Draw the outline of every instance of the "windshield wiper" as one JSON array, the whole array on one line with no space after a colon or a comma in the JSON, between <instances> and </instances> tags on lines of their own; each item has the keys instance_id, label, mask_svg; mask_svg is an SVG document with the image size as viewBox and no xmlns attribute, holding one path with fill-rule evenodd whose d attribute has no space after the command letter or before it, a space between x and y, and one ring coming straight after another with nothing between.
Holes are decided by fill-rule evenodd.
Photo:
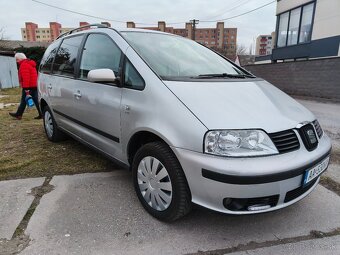
<instances>
[{"instance_id":1,"label":"windshield wiper","mask_svg":"<svg viewBox=\"0 0 340 255\"><path fill-rule=\"evenodd\" d=\"M202 74L192 78L204 79L205 78L255 78L255 76L246 74L231 74L225 73L222 73L218 74Z\"/></svg>"}]
</instances>

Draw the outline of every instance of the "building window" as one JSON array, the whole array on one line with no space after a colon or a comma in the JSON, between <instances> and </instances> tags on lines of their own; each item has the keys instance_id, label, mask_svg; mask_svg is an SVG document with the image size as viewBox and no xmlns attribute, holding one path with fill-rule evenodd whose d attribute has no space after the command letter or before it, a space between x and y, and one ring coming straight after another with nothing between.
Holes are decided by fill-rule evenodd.
<instances>
[{"instance_id":1,"label":"building window","mask_svg":"<svg viewBox=\"0 0 340 255\"><path fill-rule=\"evenodd\" d=\"M297 44L298 40L299 20L300 22L301 9L299 8L291 11L290 16L289 26L288 33L288 38L287 45L293 45Z\"/></svg>"},{"instance_id":2,"label":"building window","mask_svg":"<svg viewBox=\"0 0 340 255\"><path fill-rule=\"evenodd\" d=\"M301 43L309 42L311 38L311 34L313 14L315 2L291 10L281 14L278 17L278 28L277 47L282 47L286 46L295 45Z\"/></svg>"},{"instance_id":3,"label":"building window","mask_svg":"<svg viewBox=\"0 0 340 255\"><path fill-rule=\"evenodd\" d=\"M287 12L288 13L281 14L279 17L278 38L277 45L279 47L286 46L287 32L288 23L289 17L289 13Z\"/></svg>"},{"instance_id":4,"label":"building window","mask_svg":"<svg viewBox=\"0 0 340 255\"><path fill-rule=\"evenodd\" d=\"M312 21L313 15L314 3L313 3L303 7L301 23L300 30L299 39L299 43L303 43L309 41L311 37L311 31Z\"/></svg>"}]
</instances>

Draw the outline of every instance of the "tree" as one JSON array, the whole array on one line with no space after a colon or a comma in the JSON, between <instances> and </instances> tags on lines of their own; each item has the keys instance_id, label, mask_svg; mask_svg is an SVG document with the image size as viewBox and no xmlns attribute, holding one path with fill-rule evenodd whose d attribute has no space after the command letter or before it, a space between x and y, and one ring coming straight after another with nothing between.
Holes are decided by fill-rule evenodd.
<instances>
[{"instance_id":1,"label":"tree","mask_svg":"<svg viewBox=\"0 0 340 255\"><path fill-rule=\"evenodd\" d=\"M247 53L247 48L242 44L237 44L236 47L236 54L239 55L246 55Z\"/></svg>"},{"instance_id":2,"label":"tree","mask_svg":"<svg viewBox=\"0 0 340 255\"><path fill-rule=\"evenodd\" d=\"M3 27L0 27L0 40L4 40L5 38L5 31Z\"/></svg>"},{"instance_id":3,"label":"tree","mask_svg":"<svg viewBox=\"0 0 340 255\"><path fill-rule=\"evenodd\" d=\"M21 46L22 47L17 48L13 51L18 52L24 53L27 57L28 58L34 60L37 64L37 68L39 67L40 63L46 49L47 48L41 47L39 46L26 48Z\"/></svg>"}]
</instances>

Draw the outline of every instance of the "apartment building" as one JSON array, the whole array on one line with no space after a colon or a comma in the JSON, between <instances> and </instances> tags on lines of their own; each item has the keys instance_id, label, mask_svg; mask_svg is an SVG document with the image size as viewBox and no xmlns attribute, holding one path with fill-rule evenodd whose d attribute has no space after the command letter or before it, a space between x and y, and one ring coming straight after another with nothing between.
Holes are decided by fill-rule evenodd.
<instances>
[{"instance_id":1,"label":"apartment building","mask_svg":"<svg viewBox=\"0 0 340 255\"><path fill-rule=\"evenodd\" d=\"M272 53L271 59L273 62L299 60L319 58L340 56L340 0L278 0L277 5L277 23L276 32L277 38L275 46Z\"/></svg>"},{"instance_id":2,"label":"apartment building","mask_svg":"<svg viewBox=\"0 0 340 255\"><path fill-rule=\"evenodd\" d=\"M185 28L181 28L167 27L165 21L159 21L157 27L140 27L138 28L160 31L174 34L188 38L193 39L198 42L208 47L216 49L223 52L225 55L229 55L231 56L236 55L237 31L237 28L224 28L224 22L218 22L215 28L196 28L194 32L192 23L186 23ZM130 21L131 22L127 22L127 28L134 28L136 27L134 22Z\"/></svg>"},{"instance_id":3,"label":"apartment building","mask_svg":"<svg viewBox=\"0 0 340 255\"><path fill-rule=\"evenodd\" d=\"M75 28L63 28L61 24L57 22L50 22L48 27L43 28L39 28L37 24L30 22L26 22L25 24L25 28L21 28L22 39L23 41L36 42L51 42L53 41L61 34L68 32ZM85 26L90 24L87 22L79 22L79 27ZM103 22L101 23L105 25L109 27L112 25L108 22Z\"/></svg>"},{"instance_id":4,"label":"apartment building","mask_svg":"<svg viewBox=\"0 0 340 255\"><path fill-rule=\"evenodd\" d=\"M262 56L271 55L272 53L273 46L274 44L275 32L273 32L269 35L259 35L256 40L256 48L255 55L258 56Z\"/></svg>"}]
</instances>

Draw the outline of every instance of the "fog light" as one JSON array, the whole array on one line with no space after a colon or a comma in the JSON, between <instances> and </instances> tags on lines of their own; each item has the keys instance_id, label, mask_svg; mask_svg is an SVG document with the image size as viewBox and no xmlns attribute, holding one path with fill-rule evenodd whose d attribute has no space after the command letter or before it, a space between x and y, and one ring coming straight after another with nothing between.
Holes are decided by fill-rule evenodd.
<instances>
[{"instance_id":1,"label":"fog light","mask_svg":"<svg viewBox=\"0 0 340 255\"><path fill-rule=\"evenodd\" d=\"M256 205L252 205L247 207L248 211L258 211L265 210L271 208L271 206L270 205L258 204Z\"/></svg>"}]
</instances>

